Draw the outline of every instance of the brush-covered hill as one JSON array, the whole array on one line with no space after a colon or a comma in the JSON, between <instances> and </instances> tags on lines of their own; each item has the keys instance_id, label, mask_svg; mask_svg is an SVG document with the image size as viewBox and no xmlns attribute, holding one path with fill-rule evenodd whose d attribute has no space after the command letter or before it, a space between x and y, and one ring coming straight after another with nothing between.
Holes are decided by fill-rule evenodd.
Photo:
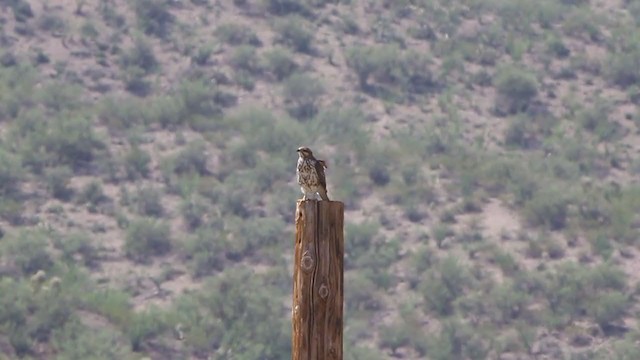
<instances>
[{"instance_id":1,"label":"brush-covered hill","mask_svg":"<svg viewBox=\"0 0 640 360\"><path fill-rule=\"evenodd\" d=\"M72 1L0 0L0 359L209 359L278 360L290 357L290 316L294 206L300 193L294 179L297 146L306 145L328 162L329 196L346 203L345 359L635 359L640 345L639 317L640 157L640 1L624 0L367 0L82 0Z\"/></svg>"}]
</instances>

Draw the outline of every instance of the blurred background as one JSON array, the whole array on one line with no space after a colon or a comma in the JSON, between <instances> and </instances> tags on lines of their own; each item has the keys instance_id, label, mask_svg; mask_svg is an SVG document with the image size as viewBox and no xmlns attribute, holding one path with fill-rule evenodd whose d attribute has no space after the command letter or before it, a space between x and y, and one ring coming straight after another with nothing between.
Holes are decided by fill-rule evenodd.
<instances>
[{"instance_id":1,"label":"blurred background","mask_svg":"<svg viewBox=\"0 0 640 360\"><path fill-rule=\"evenodd\" d=\"M296 148L306 145L327 162L329 197L345 202L345 360L416 359L636 359L639 343L638 269L640 141L638 103L640 99L640 0L349 0L78 0L74 1L0 0L0 359L208 359L277 360L290 358L293 235L295 202L302 196L295 181Z\"/></svg>"}]
</instances>

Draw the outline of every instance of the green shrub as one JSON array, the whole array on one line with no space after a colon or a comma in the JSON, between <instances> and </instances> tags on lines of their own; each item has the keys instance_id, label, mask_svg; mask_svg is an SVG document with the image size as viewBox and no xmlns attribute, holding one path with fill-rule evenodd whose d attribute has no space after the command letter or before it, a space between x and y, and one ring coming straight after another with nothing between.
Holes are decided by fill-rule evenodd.
<instances>
[{"instance_id":1,"label":"green shrub","mask_svg":"<svg viewBox=\"0 0 640 360\"><path fill-rule=\"evenodd\" d=\"M201 66L204 66L208 64L210 58L213 51L213 47L211 45L207 45L205 46L199 47L194 51L196 52L191 55L191 62Z\"/></svg>"},{"instance_id":2,"label":"green shrub","mask_svg":"<svg viewBox=\"0 0 640 360\"><path fill-rule=\"evenodd\" d=\"M136 209L139 214L145 216L157 217L161 217L164 213L164 208L161 201L163 193L159 190L155 188L149 187L144 187L138 190L136 197Z\"/></svg>"},{"instance_id":3,"label":"green shrub","mask_svg":"<svg viewBox=\"0 0 640 360\"><path fill-rule=\"evenodd\" d=\"M609 198L612 202L608 217L611 221L610 234L613 238L627 242L632 242L636 240L637 235L633 228L634 215L640 210L640 189L636 186L630 186L623 189L619 197L612 197L608 195L609 191L605 192L605 198Z\"/></svg>"},{"instance_id":4,"label":"green shrub","mask_svg":"<svg viewBox=\"0 0 640 360\"><path fill-rule=\"evenodd\" d=\"M326 135L328 139L331 139L339 143L347 142L354 143L362 142L362 144L368 144L369 140L366 133L362 130L362 126L367 122L366 115L360 108L353 106L344 106L337 104L321 108L314 121L317 131Z\"/></svg>"},{"instance_id":5,"label":"green shrub","mask_svg":"<svg viewBox=\"0 0 640 360\"><path fill-rule=\"evenodd\" d=\"M371 76L378 73L380 78L383 78L385 73L388 75L388 70L395 68L395 64L399 50L393 46L386 45L378 47L358 46L348 48L345 55L347 64L350 68L354 70L359 80L360 89L365 91L370 89L368 81Z\"/></svg>"},{"instance_id":6,"label":"green shrub","mask_svg":"<svg viewBox=\"0 0 640 360\"><path fill-rule=\"evenodd\" d=\"M94 125L89 119L79 117L63 118L54 122L55 129L48 134L49 148L65 163L70 165L76 169L86 166L95 158L97 153L104 148L104 144L94 131Z\"/></svg>"},{"instance_id":7,"label":"green shrub","mask_svg":"<svg viewBox=\"0 0 640 360\"><path fill-rule=\"evenodd\" d=\"M443 316L452 314L454 309L454 301L463 294L465 287L469 284L469 280L466 269L454 258L449 256L441 261L434 269L430 270L419 286L421 292L424 297L427 308Z\"/></svg>"},{"instance_id":8,"label":"green shrub","mask_svg":"<svg viewBox=\"0 0 640 360\"><path fill-rule=\"evenodd\" d=\"M261 46L262 44L260 40L252 28L236 23L226 23L226 24L219 25L215 31L215 35L222 41L232 45L244 45Z\"/></svg>"},{"instance_id":9,"label":"green shrub","mask_svg":"<svg viewBox=\"0 0 640 360\"><path fill-rule=\"evenodd\" d=\"M87 326L77 320L73 320L67 322L64 326L53 330L51 343L57 354L57 359L79 360L90 359L112 359L133 360L135 358L129 347L122 343L121 339L122 335L110 328L106 328L95 331L96 329Z\"/></svg>"},{"instance_id":10,"label":"green shrub","mask_svg":"<svg viewBox=\"0 0 640 360\"><path fill-rule=\"evenodd\" d=\"M570 12L563 24L563 29L566 34L584 39L588 41L599 42L602 40L602 36L597 16L591 9L583 8Z\"/></svg>"},{"instance_id":11,"label":"green shrub","mask_svg":"<svg viewBox=\"0 0 640 360\"><path fill-rule=\"evenodd\" d=\"M629 297L625 293L615 292L605 292L596 297L594 297L588 306L587 314L591 316L602 329L607 329L607 326L622 319L624 317L628 310L630 303Z\"/></svg>"},{"instance_id":12,"label":"green shrub","mask_svg":"<svg viewBox=\"0 0 640 360\"><path fill-rule=\"evenodd\" d=\"M127 231L124 248L127 256L133 260L139 262L147 262L153 256L160 256L169 252L172 247L172 242L170 232L170 228L168 224L160 221L145 218L131 222Z\"/></svg>"},{"instance_id":13,"label":"green shrub","mask_svg":"<svg viewBox=\"0 0 640 360\"><path fill-rule=\"evenodd\" d=\"M76 171L88 167L100 151L105 150L105 145L94 131L93 123L89 118L77 116L60 116L52 119L50 123L37 124L27 135L27 140L21 149L25 164L30 166L39 173L46 164L60 165L68 165Z\"/></svg>"},{"instance_id":14,"label":"green shrub","mask_svg":"<svg viewBox=\"0 0 640 360\"><path fill-rule=\"evenodd\" d=\"M524 210L526 219L534 226L547 226L553 230L563 229L566 225L568 217L567 209L570 199L569 195L564 189L560 189L556 187L545 187L536 192L531 200L526 203Z\"/></svg>"},{"instance_id":15,"label":"green shrub","mask_svg":"<svg viewBox=\"0 0 640 360\"><path fill-rule=\"evenodd\" d=\"M302 74L292 74L284 83L283 94L286 101L292 104L288 109L290 115L300 119L307 119L313 117L317 112L317 108L321 97L324 93L324 87L320 81L308 75Z\"/></svg>"},{"instance_id":16,"label":"green shrub","mask_svg":"<svg viewBox=\"0 0 640 360\"><path fill-rule=\"evenodd\" d=\"M135 313L132 319L130 319L127 329L127 333L131 344L132 351L140 352L145 342L159 335L168 329L168 325L165 320L162 311L153 307L151 308L139 313Z\"/></svg>"},{"instance_id":17,"label":"green shrub","mask_svg":"<svg viewBox=\"0 0 640 360\"><path fill-rule=\"evenodd\" d=\"M234 260L239 260L245 257L255 254L258 247L262 247L266 248L279 245L280 241L287 233L283 231L284 225L280 219L272 218L256 218L249 224L237 224L238 228L233 231L241 241L238 241L239 246L228 240L226 247L227 257Z\"/></svg>"},{"instance_id":18,"label":"green shrub","mask_svg":"<svg viewBox=\"0 0 640 360\"><path fill-rule=\"evenodd\" d=\"M370 46L363 46L359 45L346 49L346 56L347 64L358 76L360 88L366 92L374 91L381 95L392 94L396 91L400 90L411 96L430 92L438 87L439 83L430 68L431 59L413 51L402 52L398 46L394 45ZM378 85L368 83L372 78ZM380 87L384 84L388 87Z\"/></svg>"},{"instance_id":19,"label":"green shrub","mask_svg":"<svg viewBox=\"0 0 640 360\"><path fill-rule=\"evenodd\" d=\"M240 46L234 50L231 56L230 61L231 66L236 70L245 71L250 74L258 74L261 72L261 68L259 60L254 47L248 46Z\"/></svg>"},{"instance_id":20,"label":"green shrub","mask_svg":"<svg viewBox=\"0 0 640 360\"><path fill-rule=\"evenodd\" d=\"M243 89L247 91L253 91L255 88L255 79L252 74L245 70L239 70L234 73L234 82Z\"/></svg>"},{"instance_id":21,"label":"green shrub","mask_svg":"<svg viewBox=\"0 0 640 360\"><path fill-rule=\"evenodd\" d=\"M374 184L378 186L384 186L388 184L391 180L391 176L389 172L387 164L383 164L375 162L369 169L369 177Z\"/></svg>"},{"instance_id":22,"label":"green shrub","mask_svg":"<svg viewBox=\"0 0 640 360\"><path fill-rule=\"evenodd\" d=\"M289 164L281 158L270 158L266 160L259 162L252 172L255 180L255 185L258 191L262 192L266 192L273 189L275 185L288 180L288 176Z\"/></svg>"},{"instance_id":23,"label":"green shrub","mask_svg":"<svg viewBox=\"0 0 640 360\"><path fill-rule=\"evenodd\" d=\"M389 326L383 326L380 330L380 346L386 348L390 348L394 355L398 349L406 346L410 344L411 338L410 328L405 324L393 324Z\"/></svg>"},{"instance_id":24,"label":"green shrub","mask_svg":"<svg viewBox=\"0 0 640 360\"><path fill-rule=\"evenodd\" d=\"M108 201L109 199L105 194L103 188L102 183L96 180L93 180L84 187L78 195L77 202L81 204L88 204L91 210L95 211L97 207L103 203Z\"/></svg>"},{"instance_id":25,"label":"green shrub","mask_svg":"<svg viewBox=\"0 0 640 360\"><path fill-rule=\"evenodd\" d=\"M12 226L24 225L24 219L23 215L24 209L25 211L23 202L13 199L7 197L0 199L0 218L1 218L9 222Z\"/></svg>"},{"instance_id":26,"label":"green shrub","mask_svg":"<svg viewBox=\"0 0 640 360\"><path fill-rule=\"evenodd\" d=\"M349 360L383 360L387 358L385 354L381 354L378 349L369 347L365 345L348 344L348 338L345 342L344 351L344 359Z\"/></svg>"},{"instance_id":27,"label":"green shrub","mask_svg":"<svg viewBox=\"0 0 640 360\"><path fill-rule=\"evenodd\" d=\"M208 210L208 209L204 202L197 197L192 197L184 200L181 206L181 212L183 220L189 230L194 230L198 228L203 224L205 216Z\"/></svg>"},{"instance_id":28,"label":"green shrub","mask_svg":"<svg viewBox=\"0 0 640 360\"><path fill-rule=\"evenodd\" d=\"M36 94L37 100L48 108L58 112L66 109L73 110L80 108L83 102L81 95L82 88L79 86L74 84L70 84L58 81L52 81L40 89Z\"/></svg>"},{"instance_id":29,"label":"green shrub","mask_svg":"<svg viewBox=\"0 0 640 360\"><path fill-rule=\"evenodd\" d=\"M547 244L547 254L548 254L550 258L555 260L563 258L565 256L566 250L564 246L558 241L554 240L548 240Z\"/></svg>"},{"instance_id":30,"label":"green shrub","mask_svg":"<svg viewBox=\"0 0 640 360\"><path fill-rule=\"evenodd\" d=\"M560 37L552 36L547 40L546 44L547 48L547 52L559 58L565 58L570 55L570 51L568 47L564 43Z\"/></svg>"},{"instance_id":31,"label":"green shrub","mask_svg":"<svg viewBox=\"0 0 640 360\"><path fill-rule=\"evenodd\" d=\"M135 180L139 178L146 178L150 175L150 170L149 166L151 161L151 156L145 151L141 149L137 146L133 146L125 156L124 162L124 166L126 175L129 180Z\"/></svg>"},{"instance_id":32,"label":"green shrub","mask_svg":"<svg viewBox=\"0 0 640 360\"><path fill-rule=\"evenodd\" d=\"M396 283L396 277L388 271L389 267L398 260L399 256L400 245L397 239L391 239L386 241L382 241L374 244L360 257L354 261L355 267L359 269L379 287L387 290Z\"/></svg>"},{"instance_id":33,"label":"green shrub","mask_svg":"<svg viewBox=\"0 0 640 360\"><path fill-rule=\"evenodd\" d=\"M276 15L284 15L296 13L303 15L307 15L311 13L306 5L304 0L263 0L268 11Z\"/></svg>"},{"instance_id":34,"label":"green shrub","mask_svg":"<svg viewBox=\"0 0 640 360\"><path fill-rule=\"evenodd\" d=\"M294 16L290 16L286 18L278 20L275 26L275 30L278 35L277 42L287 46L298 52L305 53L311 53L313 50L314 33L307 29L307 22L301 18Z\"/></svg>"},{"instance_id":35,"label":"green shrub","mask_svg":"<svg viewBox=\"0 0 640 360\"><path fill-rule=\"evenodd\" d=\"M498 101L504 101L504 106L507 113L516 113L527 109L528 106L537 95L538 91L538 83L534 74L524 69L512 66L500 68L495 76L494 83L499 97ZM497 104L497 108L502 108L501 104Z\"/></svg>"},{"instance_id":36,"label":"green shrub","mask_svg":"<svg viewBox=\"0 0 640 360\"><path fill-rule=\"evenodd\" d=\"M239 166L250 169L256 167L258 163L258 159L256 151L254 147L249 143L243 142L233 146L230 151L231 157L236 163Z\"/></svg>"},{"instance_id":37,"label":"green shrub","mask_svg":"<svg viewBox=\"0 0 640 360\"><path fill-rule=\"evenodd\" d=\"M496 248L492 254L492 259L501 269L505 276L512 276L516 274L520 268L519 264L514 256L508 252L504 251L500 248Z\"/></svg>"},{"instance_id":38,"label":"green shrub","mask_svg":"<svg viewBox=\"0 0 640 360\"><path fill-rule=\"evenodd\" d=\"M415 279L420 279L424 272L433 266L436 262L436 255L434 250L425 244L423 244L411 255L411 266L412 272L415 272Z\"/></svg>"},{"instance_id":39,"label":"green shrub","mask_svg":"<svg viewBox=\"0 0 640 360\"><path fill-rule=\"evenodd\" d=\"M279 299L281 290L277 288L265 277L259 276L244 268L230 268L205 285L206 290L194 295L186 295L179 299L176 314L187 329L184 333L185 339L192 343L196 337L209 340L197 342L202 351L212 352L216 349L223 348L236 354L242 354L245 359L275 360L284 358L290 354L291 339L288 330L291 325L284 318L285 310ZM249 343L243 340L248 337L256 341ZM252 297L243 296L248 292L252 292ZM282 291L286 288L286 279L283 284Z\"/></svg>"},{"instance_id":40,"label":"green shrub","mask_svg":"<svg viewBox=\"0 0 640 360\"><path fill-rule=\"evenodd\" d=\"M116 5L106 2L101 2L98 9L100 13L102 18L106 25L114 28L119 29L123 28L126 24L126 18L124 15L120 14L116 11Z\"/></svg>"},{"instance_id":41,"label":"green shrub","mask_svg":"<svg viewBox=\"0 0 640 360\"><path fill-rule=\"evenodd\" d=\"M24 176L24 170L20 158L8 152L2 148L0 148L0 195L8 197L14 196L19 190L19 186Z\"/></svg>"},{"instance_id":42,"label":"green shrub","mask_svg":"<svg viewBox=\"0 0 640 360\"><path fill-rule=\"evenodd\" d=\"M400 70L397 81L404 91L410 94L422 94L430 92L437 89L440 85L440 84L436 77L430 69L431 59L418 52L412 51L408 51L403 54L401 59Z\"/></svg>"},{"instance_id":43,"label":"green shrub","mask_svg":"<svg viewBox=\"0 0 640 360\"><path fill-rule=\"evenodd\" d=\"M246 218L252 215L251 209L247 202L251 200L249 195L243 189L247 187L238 188L237 185L229 189L220 188L219 198L219 202L222 206L223 211L225 215L230 214L238 217L242 217ZM233 177L226 180L229 184L238 184L237 177ZM242 239L241 241L246 241L246 239Z\"/></svg>"},{"instance_id":44,"label":"green shrub","mask_svg":"<svg viewBox=\"0 0 640 360\"><path fill-rule=\"evenodd\" d=\"M622 317L628 308L629 297L623 292L626 288L626 276L624 272L609 265L601 265L593 269L589 269L572 262L566 262L553 269L550 269L547 276L548 280L543 284L542 292L549 304L549 308L555 317L554 323L563 325L579 316L587 316L592 318L603 328Z\"/></svg>"},{"instance_id":45,"label":"green shrub","mask_svg":"<svg viewBox=\"0 0 640 360\"><path fill-rule=\"evenodd\" d=\"M245 133L246 141L250 142L255 151L264 151L272 156L283 158L290 155L289 148L297 148L302 134L302 129L300 124L287 116L276 118L270 110L257 107L250 106L241 108L228 118L226 122L236 124L238 131Z\"/></svg>"},{"instance_id":46,"label":"green shrub","mask_svg":"<svg viewBox=\"0 0 640 360\"><path fill-rule=\"evenodd\" d=\"M67 26L64 19L58 15L54 13L44 13L37 21L38 28L43 31L55 33L59 34L65 31Z\"/></svg>"},{"instance_id":47,"label":"green shrub","mask_svg":"<svg viewBox=\"0 0 640 360\"><path fill-rule=\"evenodd\" d=\"M206 117L214 117L222 114L222 107L227 107L235 104L235 97L230 97L217 89L215 85L208 81L201 79L197 79L192 81L187 80L181 83L178 89L177 96L181 99L181 103L172 104L169 102L166 106L170 106L169 110L174 110L180 115L174 121L181 119L185 120L198 115ZM169 101L166 97L164 101ZM171 115L174 111L170 111ZM163 108L158 109L163 111Z\"/></svg>"},{"instance_id":48,"label":"green shrub","mask_svg":"<svg viewBox=\"0 0 640 360\"><path fill-rule=\"evenodd\" d=\"M201 175L207 175L209 172L207 168L207 158L205 145L201 142L194 142L189 144L181 151L178 154L173 161L173 171L178 175L191 173L195 173Z\"/></svg>"},{"instance_id":49,"label":"green shrub","mask_svg":"<svg viewBox=\"0 0 640 360\"><path fill-rule=\"evenodd\" d=\"M336 29L344 33L344 34L355 35L359 34L361 30L356 20L349 15L345 14L345 15L340 16L340 21L336 25Z\"/></svg>"},{"instance_id":50,"label":"green shrub","mask_svg":"<svg viewBox=\"0 0 640 360\"><path fill-rule=\"evenodd\" d=\"M512 282L507 282L492 289L487 301L493 309L492 320L493 323L502 324L509 324L520 317L524 311L526 311L529 300L529 296L520 289Z\"/></svg>"},{"instance_id":51,"label":"green shrub","mask_svg":"<svg viewBox=\"0 0 640 360\"><path fill-rule=\"evenodd\" d=\"M186 259L189 261L189 267L194 277L198 278L212 274L223 269L227 263L225 246L226 242L226 236L218 231L207 228L201 228L194 236L190 237L183 245Z\"/></svg>"},{"instance_id":52,"label":"green shrub","mask_svg":"<svg viewBox=\"0 0 640 360\"><path fill-rule=\"evenodd\" d=\"M192 89L189 85L183 84L185 87L179 90L179 97L173 94L169 95L154 96L144 111L144 117L147 123L158 123L164 128L174 128L185 123L190 115L191 109L196 113L204 110L208 112L211 108L207 102L201 103L198 108L190 109L186 107L185 101L190 100L190 105L197 105L195 99L203 88L199 85L195 85L196 89ZM189 96L189 99L184 98Z\"/></svg>"},{"instance_id":53,"label":"green shrub","mask_svg":"<svg viewBox=\"0 0 640 360\"><path fill-rule=\"evenodd\" d=\"M34 16L32 9L28 1L22 0L16 0L8 2L13 12L15 18L17 22L26 22L30 18Z\"/></svg>"},{"instance_id":54,"label":"green shrub","mask_svg":"<svg viewBox=\"0 0 640 360\"><path fill-rule=\"evenodd\" d=\"M142 123L144 119L145 106L138 98L130 97L123 97L107 96L98 104L98 117L109 129L112 133L116 130L120 131L132 128Z\"/></svg>"},{"instance_id":55,"label":"green shrub","mask_svg":"<svg viewBox=\"0 0 640 360\"><path fill-rule=\"evenodd\" d=\"M527 242L527 247L525 251L526 256L530 258L538 259L542 257L544 249L539 239L528 239Z\"/></svg>"},{"instance_id":56,"label":"green shrub","mask_svg":"<svg viewBox=\"0 0 640 360\"><path fill-rule=\"evenodd\" d=\"M98 250L94 244L89 234L77 232L77 233L58 235L54 238L53 243L58 250L62 251L62 259L69 263L76 263L80 257L81 262L86 266L93 267L98 264L99 257Z\"/></svg>"},{"instance_id":57,"label":"green shrub","mask_svg":"<svg viewBox=\"0 0 640 360\"><path fill-rule=\"evenodd\" d=\"M79 30L83 40L87 40L89 39L94 41L99 37L100 33L96 27L95 24L88 20L81 25Z\"/></svg>"},{"instance_id":58,"label":"green shrub","mask_svg":"<svg viewBox=\"0 0 640 360\"><path fill-rule=\"evenodd\" d=\"M443 246L444 240L445 240L449 237L450 237L456 234L455 233L451 227L445 224L439 224L434 227L433 232L433 236L436 242L436 244L438 248L442 248Z\"/></svg>"},{"instance_id":59,"label":"green shrub","mask_svg":"<svg viewBox=\"0 0 640 360\"><path fill-rule=\"evenodd\" d=\"M16 281L9 277L3 277L0 281L0 326L5 326L8 324L13 324L16 326L22 326L26 324L29 313L29 307L32 301L31 297L33 292L32 287L25 281Z\"/></svg>"},{"instance_id":60,"label":"green shrub","mask_svg":"<svg viewBox=\"0 0 640 360\"><path fill-rule=\"evenodd\" d=\"M152 83L145 78L146 74L146 70L135 66L124 68L123 75L123 80L126 90L138 96L143 97L149 95L152 91Z\"/></svg>"},{"instance_id":61,"label":"green shrub","mask_svg":"<svg viewBox=\"0 0 640 360\"><path fill-rule=\"evenodd\" d=\"M155 55L151 44L142 38L136 38L133 47L127 51L122 53L120 59L120 63L123 69L140 69L141 76L147 75L156 71L159 67L159 63ZM147 2L151 0L143 0Z\"/></svg>"},{"instance_id":62,"label":"green shrub","mask_svg":"<svg viewBox=\"0 0 640 360\"><path fill-rule=\"evenodd\" d=\"M54 330L63 327L72 315L73 309L71 308L72 304L67 294L62 293L58 293L51 289L44 292L45 288L43 285L40 295L35 302L35 310L32 321L29 325L29 334L34 341L43 342L49 341L50 334Z\"/></svg>"},{"instance_id":63,"label":"green shrub","mask_svg":"<svg viewBox=\"0 0 640 360\"><path fill-rule=\"evenodd\" d=\"M73 196L73 190L67 186L74 172L67 166L63 165L52 168L45 169L45 178L48 190L54 198L65 201L67 201Z\"/></svg>"},{"instance_id":64,"label":"green shrub","mask_svg":"<svg viewBox=\"0 0 640 360\"><path fill-rule=\"evenodd\" d=\"M615 135L619 133L618 124L611 120L609 114L611 114L612 106L604 100L598 99L592 105L584 109L577 114L578 121L583 128L595 134L602 141L611 141Z\"/></svg>"},{"instance_id":65,"label":"green shrub","mask_svg":"<svg viewBox=\"0 0 640 360\"><path fill-rule=\"evenodd\" d=\"M350 285L345 287L345 301L346 313L357 312L369 312L381 309L383 305L383 301L381 297L377 292L377 287L370 279L357 272L347 272L345 275L345 283Z\"/></svg>"},{"instance_id":66,"label":"green shrub","mask_svg":"<svg viewBox=\"0 0 640 360\"><path fill-rule=\"evenodd\" d=\"M444 322L437 335L429 338L427 350L428 357L435 360L458 359L464 359L479 360L488 358L491 347L487 345L482 336L478 331L467 324L462 322L457 317Z\"/></svg>"},{"instance_id":67,"label":"green shrub","mask_svg":"<svg viewBox=\"0 0 640 360\"><path fill-rule=\"evenodd\" d=\"M266 71L270 73L279 81L281 81L285 79L297 70L298 66L293 58L293 54L285 48L276 47L270 50L269 50L264 53L264 67Z\"/></svg>"},{"instance_id":68,"label":"green shrub","mask_svg":"<svg viewBox=\"0 0 640 360\"><path fill-rule=\"evenodd\" d=\"M372 223L366 222L361 224L347 224L345 230L345 255L350 260L345 263L345 268L349 269L349 268L354 266L360 257L364 255L373 245L374 238L379 233L379 227Z\"/></svg>"},{"instance_id":69,"label":"green shrub","mask_svg":"<svg viewBox=\"0 0 640 360\"><path fill-rule=\"evenodd\" d=\"M609 289L617 291L622 291L627 289L627 284L628 280L625 272L611 264L604 263L593 268L589 274L589 278L593 286L598 289Z\"/></svg>"},{"instance_id":70,"label":"green shrub","mask_svg":"<svg viewBox=\"0 0 640 360\"><path fill-rule=\"evenodd\" d=\"M640 60L640 50L632 50L632 51L616 53L611 55L606 63L608 66L606 69L606 73L612 82L617 85L625 88L633 85L637 85L640 81L640 72L639 68Z\"/></svg>"},{"instance_id":71,"label":"green shrub","mask_svg":"<svg viewBox=\"0 0 640 360\"><path fill-rule=\"evenodd\" d=\"M33 275L39 270L48 271L53 265L53 261L48 249L47 235L40 231L34 230L23 230L13 236L8 240L3 242L2 251L1 253L6 260L9 260L19 268L23 275Z\"/></svg>"},{"instance_id":72,"label":"green shrub","mask_svg":"<svg viewBox=\"0 0 640 360\"><path fill-rule=\"evenodd\" d=\"M107 288L102 290L92 292L87 295L86 305L90 310L99 314L107 318L112 323L122 328L126 328L128 324L133 316L132 312L133 312L131 305L129 303L129 297L126 293L116 290Z\"/></svg>"},{"instance_id":73,"label":"green shrub","mask_svg":"<svg viewBox=\"0 0 640 360\"><path fill-rule=\"evenodd\" d=\"M608 260L613 254L615 249L610 240L604 234L598 234L594 239L590 241L592 254L593 253L601 256L604 260Z\"/></svg>"},{"instance_id":74,"label":"green shrub","mask_svg":"<svg viewBox=\"0 0 640 360\"><path fill-rule=\"evenodd\" d=\"M523 149L532 149L536 144L536 133L531 127L531 119L527 119L526 117L519 116L510 121L509 125L505 131L504 140L505 138L505 144L511 147L515 147Z\"/></svg>"},{"instance_id":75,"label":"green shrub","mask_svg":"<svg viewBox=\"0 0 640 360\"><path fill-rule=\"evenodd\" d=\"M153 35L162 38L166 38L171 33L172 27L175 21L175 17L171 13L168 8L168 2L163 0L135 0L132 4L137 18L138 24L144 33L148 35Z\"/></svg>"}]
</instances>

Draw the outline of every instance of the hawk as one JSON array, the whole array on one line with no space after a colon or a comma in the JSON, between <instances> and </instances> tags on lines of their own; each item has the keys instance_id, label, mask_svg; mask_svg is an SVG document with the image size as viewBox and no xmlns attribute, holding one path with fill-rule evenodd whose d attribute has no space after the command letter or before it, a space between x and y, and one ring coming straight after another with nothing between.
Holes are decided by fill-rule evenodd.
<instances>
[{"instance_id":1,"label":"hawk","mask_svg":"<svg viewBox=\"0 0 640 360\"><path fill-rule=\"evenodd\" d=\"M316 194L319 194L322 200L329 201L326 188L326 180L324 170L327 167L325 161L316 159L311 150L307 147L301 147L297 149L298 155L297 168L296 172L297 176L297 182L301 187L301 191L304 195L302 200L307 200L310 198L316 198Z\"/></svg>"}]
</instances>

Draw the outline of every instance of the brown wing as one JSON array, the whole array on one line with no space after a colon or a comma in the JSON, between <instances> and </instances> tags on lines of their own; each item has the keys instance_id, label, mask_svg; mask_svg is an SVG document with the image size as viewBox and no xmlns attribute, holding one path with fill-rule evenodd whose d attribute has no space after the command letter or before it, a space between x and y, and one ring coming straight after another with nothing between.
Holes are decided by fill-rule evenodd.
<instances>
[{"instance_id":1,"label":"brown wing","mask_svg":"<svg viewBox=\"0 0 640 360\"><path fill-rule=\"evenodd\" d=\"M327 167L325 161L321 160L317 160L315 163L315 168L318 178L318 180L321 185L325 190L326 188L326 181L324 169Z\"/></svg>"}]
</instances>

